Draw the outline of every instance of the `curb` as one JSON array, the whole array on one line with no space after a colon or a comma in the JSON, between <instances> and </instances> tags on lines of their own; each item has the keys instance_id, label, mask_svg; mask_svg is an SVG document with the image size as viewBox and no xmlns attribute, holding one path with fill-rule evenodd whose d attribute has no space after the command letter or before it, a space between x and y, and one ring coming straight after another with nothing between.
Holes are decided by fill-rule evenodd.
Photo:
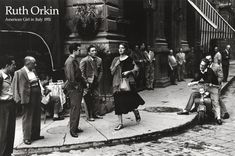
<instances>
[{"instance_id":1,"label":"curb","mask_svg":"<svg viewBox=\"0 0 235 156\"><path fill-rule=\"evenodd\" d=\"M232 77L221 89L221 94L224 94L229 85L235 80L235 77Z\"/></svg>"},{"instance_id":2,"label":"curb","mask_svg":"<svg viewBox=\"0 0 235 156\"><path fill-rule=\"evenodd\" d=\"M14 149L14 151L13 155L16 156L25 156L33 154L43 154L55 152L67 152L71 150L83 149L92 148L96 147L96 148L104 146L112 146L125 143L138 142L143 142L151 140L154 138L160 138L176 134L181 132L195 125L197 119L196 118L196 113L192 120L184 124L161 131L158 131L141 135L132 136L132 137L121 138L103 141L91 142L82 143L78 144L74 144L59 146L42 147L38 148L37 147L31 148L26 148ZM232 77L221 89L221 94L224 94L229 85L235 80L235 77Z\"/></svg>"},{"instance_id":3,"label":"curb","mask_svg":"<svg viewBox=\"0 0 235 156\"><path fill-rule=\"evenodd\" d=\"M30 148L26 148L14 149L14 151L13 155L16 156L26 156L34 154L45 154L55 152L67 152L71 150L74 150L92 148L96 147L96 148L104 146L112 146L120 144L135 142L140 142L152 140L154 138L160 138L182 132L182 131L187 129L193 126L196 120L196 114L193 119L190 121L184 124L161 131L154 132L141 135L138 135L130 137L114 139L105 141L91 142L76 144L67 145L59 146L44 147L36 148L38 147Z\"/></svg>"}]
</instances>

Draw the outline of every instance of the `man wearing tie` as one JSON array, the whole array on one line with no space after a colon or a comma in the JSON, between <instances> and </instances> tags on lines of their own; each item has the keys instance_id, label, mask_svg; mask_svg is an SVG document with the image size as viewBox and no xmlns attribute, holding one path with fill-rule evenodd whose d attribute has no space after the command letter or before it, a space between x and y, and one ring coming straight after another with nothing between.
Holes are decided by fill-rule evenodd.
<instances>
[{"instance_id":1,"label":"man wearing tie","mask_svg":"<svg viewBox=\"0 0 235 156\"><path fill-rule=\"evenodd\" d=\"M81 60L80 64L80 68L82 73L82 75L85 80L87 84L87 90L84 96L84 99L87 107L88 113L88 120L90 121L94 121L94 118L101 118L103 117L99 116L99 83L101 79L103 73L102 60L102 59L97 56L96 57L97 52L96 48L94 45L90 45L88 48L88 56L87 56Z\"/></svg>"},{"instance_id":2,"label":"man wearing tie","mask_svg":"<svg viewBox=\"0 0 235 156\"><path fill-rule=\"evenodd\" d=\"M227 82L227 80L229 72L229 66L230 52L230 45L227 45L224 51L222 51L222 65L223 75L224 77L223 82Z\"/></svg>"},{"instance_id":3,"label":"man wearing tie","mask_svg":"<svg viewBox=\"0 0 235 156\"><path fill-rule=\"evenodd\" d=\"M12 84L13 93L13 97L16 103L18 103L22 104L23 108L23 116L22 120L23 132L23 140L25 144L29 145L31 144L33 140L37 140L45 138L44 137L40 135L41 114L41 110L40 106L41 102L41 90L38 77L36 75L35 69L36 65L36 61L34 57L30 56L26 56L24 60L24 67L23 67L15 72Z\"/></svg>"}]
</instances>

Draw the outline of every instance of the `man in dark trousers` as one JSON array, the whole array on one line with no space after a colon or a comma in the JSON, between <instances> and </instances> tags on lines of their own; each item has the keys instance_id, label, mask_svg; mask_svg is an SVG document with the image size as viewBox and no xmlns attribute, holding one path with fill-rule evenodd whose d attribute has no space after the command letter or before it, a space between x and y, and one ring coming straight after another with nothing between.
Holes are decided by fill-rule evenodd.
<instances>
[{"instance_id":1,"label":"man in dark trousers","mask_svg":"<svg viewBox=\"0 0 235 156\"><path fill-rule=\"evenodd\" d=\"M82 132L82 130L78 128L79 124L80 116L81 103L82 99L84 82L79 66L79 62L77 61L77 57L79 56L81 48L81 45L76 43L72 43L69 48L70 54L65 63L65 69L64 67L66 80L65 89L70 99L70 106L71 104L70 113L70 133L72 137L78 137L78 133L81 132Z\"/></svg>"},{"instance_id":2,"label":"man in dark trousers","mask_svg":"<svg viewBox=\"0 0 235 156\"><path fill-rule=\"evenodd\" d=\"M222 124L220 108L219 103L219 88L214 86L212 86L213 84L214 85L218 86L219 84L217 76L211 68L209 68L209 61L206 59L202 59L201 63L200 64L200 72L198 75L198 77L193 80L192 81L192 82L199 81L202 79L205 83L211 84L211 86L207 87L207 91L210 93L210 97L212 102L213 111L218 124L220 125ZM184 110L180 112L176 113L179 115L188 115L194 103L196 98L200 98L200 93L197 91L196 91L191 94L188 102ZM191 84L192 83L187 84L190 86Z\"/></svg>"},{"instance_id":3,"label":"man in dark trousers","mask_svg":"<svg viewBox=\"0 0 235 156\"><path fill-rule=\"evenodd\" d=\"M41 89L39 84L39 80L35 72L36 62L35 58L31 56L26 56L24 60L24 67L23 67L15 72L12 84L13 88L13 96L16 103L18 103L22 104L23 108L23 116L22 120L23 132L23 140L25 144L30 145L33 140L37 140L45 138L42 136L40 136L41 116Z\"/></svg>"},{"instance_id":4,"label":"man in dark trousers","mask_svg":"<svg viewBox=\"0 0 235 156\"><path fill-rule=\"evenodd\" d=\"M94 121L94 118L102 118L99 113L99 106L100 108L99 101L99 83L101 79L103 73L102 60L102 59L97 56L97 53L96 48L94 45L90 45L87 50L88 50L88 56L87 56L81 60L80 64L80 68L82 73L83 78L84 78L88 88L86 95L84 95L84 99L87 106L88 112L88 120L90 121Z\"/></svg>"},{"instance_id":5,"label":"man in dark trousers","mask_svg":"<svg viewBox=\"0 0 235 156\"><path fill-rule=\"evenodd\" d=\"M12 79L11 75L15 70L16 65L13 57L7 56L1 56L0 65L1 70L0 71L0 156L10 156L13 151L14 140L15 134L16 112L16 106L13 100L13 95L11 87L11 83Z\"/></svg>"},{"instance_id":6,"label":"man in dark trousers","mask_svg":"<svg viewBox=\"0 0 235 156\"><path fill-rule=\"evenodd\" d=\"M221 56L222 54L222 63L223 75L224 77L223 82L227 82L227 80L229 72L229 67L230 53L230 45L227 45L224 51L223 50Z\"/></svg>"}]
</instances>

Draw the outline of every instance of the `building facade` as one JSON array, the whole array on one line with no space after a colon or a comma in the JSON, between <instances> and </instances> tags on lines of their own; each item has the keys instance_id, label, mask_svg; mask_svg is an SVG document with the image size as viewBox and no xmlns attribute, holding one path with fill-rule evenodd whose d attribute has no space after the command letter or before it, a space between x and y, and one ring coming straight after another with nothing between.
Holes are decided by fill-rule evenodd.
<instances>
[{"instance_id":1,"label":"building facade","mask_svg":"<svg viewBox=\"0 0 235 156\"><path fill-rule=\"evenodd\" d=\"M169 49L173 49L175 53L181 46L186 54L187 54L191 47L194 47L195 59L195 68L197 68L201 57L206 51L210 45L210 40L214 39L233 38L233 29L226 23L222 26L227 28L228 32L223 32L223 30L213 30L210 28L213 24L219 26L220 18L223 17L212 16L215 12L206 10L209 9L214 10L212 5L205 9L205 3L210 5L211 2L204 0L203 1L199 0L66 0L66 14L65 18L66 22L66 26L68 31L65 43L65 52L70 43L77 42L81 43L83 47L83 52L80 57L86 55L86 48L88 44L98 44L101 48L104 55L102 55L105 62L105 71L102 88L104 94L108 94L111 93L111 83L112 79L108 69L113 57L117 52L117 47L120 42L127 42L132 47L137 44L145 43L153 47L156 59L155 64L155 74L154 87L164 87L170 84L169 82L168 69L168 62L167 57ZM94 12L96 12L102 20L99 26L96 27L97 30L95 35L90 38L84 38L79 32L78 28L74 22L74 18L77 14L78 8L88 4L91 6L95 6ZM223 35L220 36L215 35L216 31ZM228 37L224 34L229 33Z\"/></svg>"}]
</instances>

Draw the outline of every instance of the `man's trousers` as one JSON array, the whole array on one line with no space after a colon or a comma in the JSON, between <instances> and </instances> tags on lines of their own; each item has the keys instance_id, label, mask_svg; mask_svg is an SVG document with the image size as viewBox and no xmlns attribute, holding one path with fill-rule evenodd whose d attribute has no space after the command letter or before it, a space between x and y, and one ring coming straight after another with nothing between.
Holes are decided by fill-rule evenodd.
<instances>
[{"instance_id":1,"label":"man's trousers","mask_svg":"<svg viewBox=\"0 0 235 156\"><path fill-rule=\"evenodd\" d=\"M76 132L76 131L78 128L80 117L80 113L82 97L82 91L76 90L70 90L69 92L70 104L71 108L70 106L70 132Z\"/></svg>"},{"instance_id":2,"label":"man's trousers","mask_svg":"<svg viewBox=\"0 0 235 156\"><path fill-rule=\"evenodd\" d=\"M16 106L13 101L0 101L0 156L10 156L13 151L14 140L15 136L15 132L16 116Z\"/></svg>"}]
</instances>

